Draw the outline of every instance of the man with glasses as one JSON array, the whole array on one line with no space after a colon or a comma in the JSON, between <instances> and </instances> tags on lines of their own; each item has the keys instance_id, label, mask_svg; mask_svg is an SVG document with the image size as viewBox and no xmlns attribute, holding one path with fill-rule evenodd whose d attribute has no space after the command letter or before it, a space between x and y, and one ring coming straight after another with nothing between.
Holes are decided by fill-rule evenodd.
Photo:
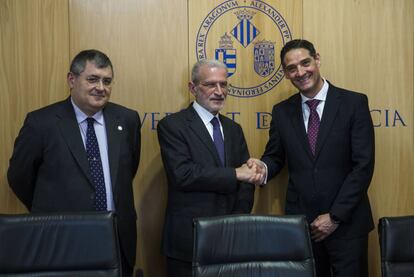
<instances>
[{"instance_id":1,"label":"man with glasses","mask_svg":"<svg viewBox=\"0 0 414 277\"><path fill-rule=\"evenodd\" d=\"M188 108L164 118L158 123L158 137L160 145L162 158L168 179L168 201L165 218L162 251L167 258L168 277L181 277L192 276L192 249L193 245L192 220L197 217L214 216L236 213L250 213L254 199L254 186L250 183L259 181L263 176L257 174L254 165L250 170L245 163L249 158L248 150L241 126L219 113L224 106L227 94L227 68L223 63L213 60L201 60L194 65L192 71L192 79L189 83L189 90L195 96L195 100Z\"/></svg>"},{"instance_id":2,"label":"man with glasses","mask_svg":"<svg viewBox=\"0 0 414 277\"><path fill-rule=\"evenodd\" d=\"M140 133L141 123L137 112L109 102L113 80L113 69L111 61L105 54L97 50L86 50L81 52L73 59L67 78L71 96L65 100L29 113L16 140L8 171L8 181L16 195L31 212L52 212L113 211L117 214L118 231L120 238L123 276L132 276L136 253L136 219L132 183L138 167L140 156Z\"/></svg>"}]
</instances>

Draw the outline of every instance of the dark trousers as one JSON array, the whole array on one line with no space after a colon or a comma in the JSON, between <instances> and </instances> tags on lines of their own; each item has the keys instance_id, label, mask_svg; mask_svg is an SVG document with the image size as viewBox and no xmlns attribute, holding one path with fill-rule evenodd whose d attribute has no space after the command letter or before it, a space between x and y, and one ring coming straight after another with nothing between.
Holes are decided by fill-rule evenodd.
<instances>
[{"instance_id":1,"label":"dark trousers","mask_svg":"<svg viewBox=\"0 0 414 277\"><path fill-rule=\"evenodd\" d=\"M122 250L121 251L121 263L122 273L122 277L132 277L133 273L133 267L131 267L126 258Z\"/></svg>"},{"instance_id":2,"label":"dark trousers","mask_svg":"<svg viewBox=\"0 0 414 277\"><path fill-rule=\"evenodd\" d=\"M166 260L167 262L167 267L168 277L192 277L192 263L190 262L183 261L174 259L169 257L168 256Z\"/></svg>"},{"instance_id":3,"label":"dark trousers","mask_svg":"<svg viewBox=\"0 0 414 277\"><path fill-rule=\"evenodd\" d=\"M368 235L362 237L351 239L347 239L327 238L323 241L318 243L312 242L313 251L315 260L316 270L316 277L368 277Z\"/></svg>"}]
</instances>

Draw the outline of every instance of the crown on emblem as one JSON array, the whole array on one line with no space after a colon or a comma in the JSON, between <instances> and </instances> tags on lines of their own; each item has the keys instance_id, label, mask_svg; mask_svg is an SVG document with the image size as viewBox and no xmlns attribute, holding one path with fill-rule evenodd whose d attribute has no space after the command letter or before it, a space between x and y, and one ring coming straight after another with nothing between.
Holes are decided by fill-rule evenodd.
<instances>
[{"instance_id":1,"label":"crown on emblem","mask_svg":"<svg viewBox=\"0 0 414 277\"><path fill-rule=\"evenodd\" d=\"M233 41L231 40L231 36L227 35L227 31L223 36L221 36L219 43L219 48L226 49L232 49L233 47Z\"/></svg>"},{"instance_id":2,"label":"crown on emblem","mask_svg":"<svg viewBox=\"0 0 414 277\"><path fill-rule=\"evenodd\" d=\"M257 48L272 48L275 43L276 42L273 42L265 40L262 40L254 43L256 49Z\"/></svg>"},{"instance_id":3,"label":"crown on emblem","mask_svg":"<svg viewBox=\"0 0 414 277\"><path fill-rule=\"evenodd\" d=\"M246 10L248 9L242 9L244 10L240 10L235 12L234 13L240 21L244 19L251 20L256 13L252 11Z\"/></svg>"}]
</instances>

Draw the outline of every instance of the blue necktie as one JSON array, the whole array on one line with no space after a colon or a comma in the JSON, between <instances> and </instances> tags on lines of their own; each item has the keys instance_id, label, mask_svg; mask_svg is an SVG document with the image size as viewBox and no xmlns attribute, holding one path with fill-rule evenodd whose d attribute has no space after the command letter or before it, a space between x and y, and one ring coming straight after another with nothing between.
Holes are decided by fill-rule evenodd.
<instances>
[{"instance_id":1,"label":"blue necktie","mask_svg":"<svg viewBox=\"0 0 414 277\"><path fill-rule=\"evenodd\" d=\"M307 130L308 139L312 154L315 155L316 146L317 138L319 130L320 122L319 116L316 110L317 107L320 102L320 100L313 99L305 102L309 107L310 111L308 122L308 132Z\"/></svg>"},{"instance_id":2,"label":"blue necktie","mask_svg":"<svg viewBox=\"0 0 414 277\"><path fill-rule=\"evenodd\" d=\"M222 135L220 128L220 125L218 119L215 117L212 118L211 123L213 126L213 137L214 143L218 153L221 163L224 167L225 164L225 162L224 155L225 157L224 150L224 143Z\"/></svg>"},{"instance_id":3,"label":"blue necktie","mask_svg":"<svg viewBox=\"0 0 414 277\"><path fill-rule=\"evenodd\" d=\"M94 126L95 118L87 118L88 126L86 136L86 151L90 169L90 173L95 187L95 207L97 211L103 211L107 210L107 206L106 191L103 171L100 153L97 138L95 133Z\"/></svg>"}]
</instances>

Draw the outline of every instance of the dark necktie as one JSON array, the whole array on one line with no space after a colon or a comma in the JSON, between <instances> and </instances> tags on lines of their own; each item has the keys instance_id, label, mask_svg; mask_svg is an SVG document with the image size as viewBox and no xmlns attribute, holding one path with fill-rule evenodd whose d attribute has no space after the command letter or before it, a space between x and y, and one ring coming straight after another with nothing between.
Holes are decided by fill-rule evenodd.
<instances>
[{"instance_id":1,"label":"dark necktie","mask_svg":"<svg viewBox=\"0 0 414 277\"><path fill-rule=\"evenodd\" d=\"M106 190L105 186L104 177L101 159L97 138L95 133L94 126L95 118L87 118L88 126L86 136L86 148L87 156L89 164L91 176L95 187L95 207L97 211L103 211L107 210Z\"/></svg>"},{"instance_id":2,"label":"dark necktie","mask_svg":"<svg viewBox=\"0 0 414 277\"><path fill-rule=\"evenodd\" d=\"M309 107L310 111L308 122L308 132L307 130L308 139L312 154L315 155L315 152L317 139L320 123L320 119L318 114L316 110L317 107L320 102L320 100L313 99L305 102Z\"/></svg>"},{"instance_id":3,"label":"dark necktie","mask_svg":"<svg viewBox=\"0 0 414 277\"><path fill-rule=\"evenodd\" d=\"M213 137L214 143L221 161L221 162L224 167L225 162L224 161L224 143L222 135L220 128L220 125L218 119L215 117L212 118L211 123L213 126Z\"/></svg>"}]
</instances>

